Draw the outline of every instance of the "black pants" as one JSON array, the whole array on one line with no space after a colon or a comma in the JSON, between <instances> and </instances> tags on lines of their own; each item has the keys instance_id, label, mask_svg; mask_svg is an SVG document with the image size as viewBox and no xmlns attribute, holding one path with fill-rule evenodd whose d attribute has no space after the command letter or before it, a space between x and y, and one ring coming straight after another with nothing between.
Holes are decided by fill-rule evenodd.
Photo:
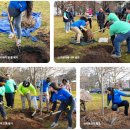
<instances>
[{"instance_id":1,"label":"black pants","mask_svg":"<svg viewBox=\"0 0 130 130\"><path fill-rule=\"evenodd\" d=\"M72 127L72 116L75 105L73 97L71 96L69 99L69 101L67 105L65 102L63 102L61 103L58 110L58 111L62 110L60 111L65 111L67 108L69 104L70 108L71 109L67 110L67 114L68 126L71 127ZM57 123L62 112L60 114L59 112L56 116L54 121Z\"/></svg>"},{"instance_id":2,"label":"black pants","mask_svg":"<svg viewBox=\"0 0 130 130\"><path fill-rule=\"evenodd\" d=\"M88 18L89 23L90 27L91 30L92 28L92 19L90 18Z\"/></svg>"},{"instance_id":3,"label":"black pants","mask_svg":"<svg viewBox=\"0 0 130 130\"><path fill-rule=\"evenodd\" d=\"M7 101L7 106L10 107L10 106L13 107L14 105L14 98L15 94L13 93L5 93L6 103Z\"/></svg>"},{"instance_id":4,"label":"black pants","mask_svg":"<svg viewBox=\"0 0 130 130\"><path fill-rule=\"evenodd\" d=\"M112 105L112 109L113 111L117 111L118 107L120 107L124 106L125 107L124 112L125 115L128 116L129 103L127 100L122 101L120 104L114 104Z\"/></svg>"}]
</instances>

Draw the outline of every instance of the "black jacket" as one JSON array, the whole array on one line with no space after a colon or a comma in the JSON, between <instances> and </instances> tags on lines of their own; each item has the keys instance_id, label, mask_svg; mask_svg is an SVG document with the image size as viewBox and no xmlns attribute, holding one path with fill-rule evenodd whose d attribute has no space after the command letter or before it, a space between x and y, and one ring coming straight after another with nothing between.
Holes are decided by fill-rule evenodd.
<instances>
[{"instance_id":1,"label":"black jacket","mask_svg":"<svg viewBox=\"0 0 130 130\"><path fill-rule=\"evenodd\" d=\"M106 22L105 21L105 14L103 12L99 12L98 17L97 15L97 20L99 24L102 23Z\"/></svg>"},{"instance_id":2,"label":"black jacket","mask_svg":"<svg viewBox=\"0 0 130 130\"><path fill-rule=\"evenodd\" d=\"M66 11L64 13L66 13L66 16L68 19L65 19L64 16L63 16L63 20L64 22L70 22L71 21L71 18L70 17L71 17L69 12ZM63 14L63 15L65 15Z\"/></svg>"}]
</instances>

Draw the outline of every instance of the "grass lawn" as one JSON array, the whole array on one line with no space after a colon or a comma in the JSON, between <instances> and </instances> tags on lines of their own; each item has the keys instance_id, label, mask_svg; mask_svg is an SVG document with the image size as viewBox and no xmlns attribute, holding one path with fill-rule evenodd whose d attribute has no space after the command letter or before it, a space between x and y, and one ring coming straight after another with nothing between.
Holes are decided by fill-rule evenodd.
<instances>
[{"instance_id":1,"label":"grass lawn","mask_svg":"<svg viewBox=\"0 0 130 130\"><path fill-rule=\"evenodd\" d=\"M49 2L43 1L34 1L33 13L34 12L41 12L42 16L42 27L41 25L40 29L36 30L33 34L32 32L32 36L34 36L38 34L36 33L40 30L44 30L45 32L49 32L50 30L50 6ZM0 33L0 53L5 52L10 50L10 49L15 47L15 41L8 38L8 35L3 33ZM43 43L43 41L33 42L30 38L22 37L22 46L32 46L36 47L36 46L44 48L46 48L49 53L49 48L46 47L46 43ZM4 9L6 12L7 8L5 9L4 4L5 3L1 1L0 4L0 14Z\"/></svg>"},{"instance_id":2,"label":"grass lawn","mask_svg":"<svg viewBox=\"0 0 130 130\"><path fill-rule=\"evenodd\" d=\"M103 108L102 107L102 95L100 94L91 94L92 96L92 101L91 101L87 103L86 104L88 112L90 110L95 110ZM104 99L105 103L105 107L107 104L107 96L105 93L104 97L105 101ZM129 101L127 102L130 102L130 98L128 97L122 97L122 99L127 100ZM109 106L111 109L111 102Z\"/></svg>"},{"instance_id":3,"label":"grass lawn","mask_svg":"<svg viewBox=\"0 0 130 130\"><path fill-rule=\"evenodd\" d=\"M98 45L104 46L111 45L110 41L109 43L97 43L95 42L94 44L82 46L70 44L71 37L75 36L75 33L71 31L70 33L66 34L64 29L64 25L63 18L60 16L55 16L54 19L55 21L54 30L55 28L54 33L55 41L54 39L55 45L53 46L57 47L61 47L65 45L69 46L69 47L73 48L73 52L71 54L67 54L71 57L72 56L79 56L77 57L81 58L87 54L87 51L84 50L91 47L92 48L96 46L100 46ZM125 53L127 50L126 44L123 44L122 47L122 57L119 59L123 62L129 63L130 61L130 55L126 55L126 53ZM95 32L94 37L96 41L101 37L109 37L109 32L107 28L105 31L105 33L96 33ZM69 59L60 59L56 57L55 60L57 62L66 62L64 63L72 62L76 62L75 60L71 59L67 60ZM93 27L91 31L94 32L98 30L99 29L96 20L93 20L93 25L92 25ZM75 21L79 19L79 16L77 16L76 18L75 16ZM62 50L60 50L61 52L62 54ZM89 28L89 24L88 27L86 28Z\"/></svg>"}]
</instances>

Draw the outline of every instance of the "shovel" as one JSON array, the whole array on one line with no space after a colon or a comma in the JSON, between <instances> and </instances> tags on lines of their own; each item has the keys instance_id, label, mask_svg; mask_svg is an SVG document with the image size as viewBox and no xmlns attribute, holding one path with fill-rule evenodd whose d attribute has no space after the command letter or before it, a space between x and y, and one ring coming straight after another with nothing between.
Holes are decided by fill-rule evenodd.
<instances>
[{"instance_id":1,"label":"shovel","mask_svg":"<svg viewBox=\"0 0 130 130\"><path fill-rule=\"evenodd\" d=\"M48 117L55 115L62 112L61 110L59 111L53 112L52 114L48 114L42 118L38 118L36 119L43 120Z\"/></svg>"},{"instance_id":2,"label":"shovel","mask_svg":"<svg viewBox=\"0 0 130 130\"><path fill-rule=\"evenodd\" d=\"M8 11L7 10L9 22L13 33L14 35L15 40L17 44L17 38L14 32L14 28L12 24L11 18ZM17 48L18 48L18 52L21 53L21 45L17 45L16 43Z\"/></svg>"}]
</instances>

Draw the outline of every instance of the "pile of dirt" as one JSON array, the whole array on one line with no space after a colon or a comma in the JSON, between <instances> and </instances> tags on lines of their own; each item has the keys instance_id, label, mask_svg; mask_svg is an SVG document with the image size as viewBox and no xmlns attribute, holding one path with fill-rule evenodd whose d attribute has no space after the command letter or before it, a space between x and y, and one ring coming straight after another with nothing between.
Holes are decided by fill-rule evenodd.
<instances>
[{"instance_id":1,"label":"pile of dirt","mask_svg":"<svg viewBox=\"0 0 130 130\"><path fill-rule=\"evenodd\" d=\"M41 113L37 113L33 118L31 116L33 112L31 112L27 110L23 113L20 112L20 110L15 110L8 112L8 120L5 122L1 122L1 119L0 122L0 129L46 129L50 128L50 126L54 120L55 116L56 115L48 117L43 119L44 120L37 119L40 118L44 118L42 117L46 116L47 113L45 112L44 114L44 111L41 117L40 114ZM62 125L65 124L64 128L65 127L67 127L67 119L65 114L62 114L62 115L59 120L59 122L61 122L61 124L59 123L58 129L61 125L63 127ZM75 125L76 118L76 114L73 114L73 121ZM1 123L7 124L6 123L8 124L6 125L2 125Z\"/></svg>"},{"instance_id":2,"label":"pile of dirt","mask_svg":"<svg viewBox=\"0 0 130 130\"><path fill-rule=\"evenodd\" d=\"M72 53L73 53L73 48L67 45L66 45L59 47L55 47L54 52L54 57L56 57L68 55Z\"/></svg>"},{"instance_id":3,"label":"pile of dirt","mask_svg":"<svg viewBox=\"0 0 130 130\"><path fill-rule=\"evenodd\" d=\"M36 22L31 15L30 18L27 18L25 12L22 16L22 20L21 25L22 27L29 28L34 27L34 26Z\"/></svg>"},{"instance_id":4,"label":"pile of dirt","mask_svg":"<svg viewBox=\"0 0 130 130\"><path fill-rule=\"evenodd\" d=\"M12 112L9 116L7 122L8 124L10 121L11 125L0 125L0 129L22 129L20 128L25 129L38 129L42 128L42 124L40 122L36 121L31 118L30 118L32 113L31 113L27 111L24 113L19 112L21 111L14 111L16 112Z\"/></svg>"},{"instance_id":5,"label":"pile of dirt","mask_svg":"<svg viewBox=\"0 0 130 130\"><path fill-rule=\"evenodd\" d=\"M104 46L98 45L100 46L95 46L88 49L88 48L83 50L84 54L86 54L86 55L82 57L79 61L81 63L122 63L122 61L120 59L114 58L111 57L111 53L113 49L113 47L109 45Z\"/></svg>"},{"instance_id":6,"label":"pile of dirt","mask_svg":"<svg viewBox=\"0 0 130 130\"><path fill-rule=\"evenodd\" d=\"M3 56L13 57L11 58L13 59L6 59L8 58L4 59L0 59L1 64L2 63L6 63L4 62L9 63L48 63L49 61L49 54L46 50L45 48L37 47L25 46L20 48L21 51L20 54L17 47L12 49L13 50L10 50L4 53Z\"/></svg>"},{"instance_id":7,"label":"pile of dirt","mask_svg":"<svg viewBox=\"0 0 130 130\"><path fill-rule=\"evenodd\" d=\"M38 31L36 36L38 39L39 40L49 45L51 44L49 44L50 42L50 32L48 32L43 29L39 29L39 31Z\"/></svg>"},{"instance_id":8,"label":"pile of dirt","mask_svg":"<svg viewBox=\"0 0 130 130\"><path fill-rule=\"evenodd\" d=\"M81 128L86 129L129 129L130 127L130 117L125 117L124 112L123 108L122 110L121 108L119 112L120 113L114 112L110 109L105 109L105 113L104 116L102 115L100 110L86 111L88 112L81 112L81 121L80 119L81 124Z\"/></svg>"}]
</instances>

